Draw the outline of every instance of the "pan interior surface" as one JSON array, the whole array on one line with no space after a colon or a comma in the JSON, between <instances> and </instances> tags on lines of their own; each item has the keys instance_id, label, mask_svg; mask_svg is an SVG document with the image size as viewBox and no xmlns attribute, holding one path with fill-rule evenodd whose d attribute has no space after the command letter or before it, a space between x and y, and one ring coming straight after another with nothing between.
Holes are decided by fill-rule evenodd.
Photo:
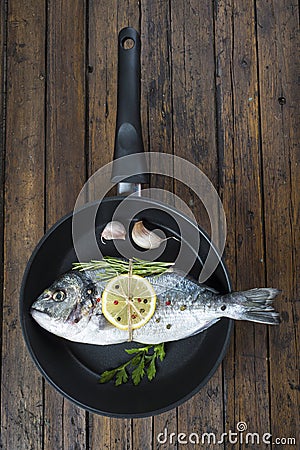
<instances>
[{"instance_id":1,"label":"pan interior surface","mask_svg":"<svg viewBox=\"0 0 300 450\"><path fill-rule=\"evenodd\" d=\"M134 342L108 346L99 346L75 343L55 336L40 327L32 318L29 311L32 304L39 294L64 272L70 270L77 258L72 239L72 214L64 218L51 229L39 243L28 264L22 283L20 305L21 323L26 343L31 355L42 374L57 390L70 400L89 411L115 417L145 417L168 410L182 403L193 395L207 382L223 359L231 333L232 320L222 319L206 331L190 338L174 342L166 343L166 358L158 367L157 376L150 382L144 379L137 387L129 383L117 387L111 382L107 384L98 384L99 374L124 362L129 357L123 350L139 345ZM133 199L141 203L141 218L166 232L178 233L175 222L191 227L190 220L175 210L172 211L173 222L168 211L155 214L155 204L148 199ZM99 237L104 227L112 218L115 210L120 202L120 198L106 198L100 205L96 220L96 233ZM228 292L231 286L225 266L221 261L207 283L221 292ZM210 243L205 233L200 230L201 238L201 245L199 249L194 250L195 263L190 273L196 279L201 269L201 261L205 259ZM168 240L161 260L174 261L176 257L176 246L173 240ZM103 246L99 238L99 245L104 255L119 256L112 241ZM87 253L89 260L94 257L93 248L89 249L87 241ZM85 214L90 205L88 205L76 214Z\"/></svg>"}]
</instances>

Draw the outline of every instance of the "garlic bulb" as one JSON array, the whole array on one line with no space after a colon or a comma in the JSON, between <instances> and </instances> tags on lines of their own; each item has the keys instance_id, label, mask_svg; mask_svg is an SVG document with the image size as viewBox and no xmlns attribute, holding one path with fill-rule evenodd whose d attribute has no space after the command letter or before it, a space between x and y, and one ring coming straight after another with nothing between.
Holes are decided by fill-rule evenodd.
<instances>
[{"instance_id":1,"label":"garlic bulb","mask_svg":"<svg viewBox=\"0 0 300 450\"><path fill-rule=\"evenodd\" d=\"M107 224L102 232L100 237L103 244L105 243L103 239L108 240L115 240L113 239L125 240L126 235L126 231L124 225L121 223L117 221L112 221Z\"/></svg>"},{"instance_id":2,"label":"garlic bulb","mask_svg":"<svg viewBox=\"0 0 300 450\"><path fill-rule=\"evenodd\" d=\"M159 247L162 243L163 242L171 238L178 240L174 237L164 238L162 238L152 231L148 230L144 225L142 221L139 221L134 224L132 232L132 238L135 243L136 244L140 247L144 249L154 249Z\"/></svg>"}]
</instances>

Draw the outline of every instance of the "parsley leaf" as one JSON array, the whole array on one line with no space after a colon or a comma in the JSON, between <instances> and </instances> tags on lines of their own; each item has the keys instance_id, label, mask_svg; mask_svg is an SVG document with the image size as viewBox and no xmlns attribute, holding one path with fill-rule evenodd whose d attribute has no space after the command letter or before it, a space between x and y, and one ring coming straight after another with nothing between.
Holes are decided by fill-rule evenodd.
<instances>
[{"instance_id":1,"label":"parsley leaf","mask_svg":"<svg viewBox=\"0 0 300 450\"><path fill-rule=\"evenodd\" d=\"M150 381L156 376L156 364L157 360L163 361L165 357L164 343L152 345L125 350L127 354L134 355L131 359L118 367L111 370L104 371L100 376L99 383L105 383L115 379L115 385L118 386L122 384L127 383L131 375L132 382L135 386L139 384L146 374L149 381ZM127 368L132 370L128 372Z\"/></svg>"},{"instance_id":2,"label":"parsley leaf","mask_svg":"<svg viewBox=\"0 0 300 450\"><path fill-rule=\"evenodd\" d=\"M138 385L142 379L145 373L144 369L145 367L145 360L144 355L143 355L139 362L139 363L132 372L132 380L134 384L134 385Z\"/></svg>"},{"instance_id":3,"label":"parsley leaf","mask_svg":"<svg viewBox=\"0 0 300 450\"><path fill-rule=\"evenodd\" d=\"M147 371L147 376L149 381L150 381L155 377L156 373L156 371L155 358L152 357L148 366Z\"/></svg>"},{"instance_id":4,"label":"parsley leaf","mask_svg":"<svg viewBox=\"0 0 300 450\"><path fill-rule=\"evenodd\" d=\"M162 344L159 344L155 346L154 351L157 356L160 360L160 361L164 361L162 360L164 359L166 354L165 353L164 346L163 342Z\"/></svg>"},{"instance_id":5,"label":"parsley leaf","mask_svg":"<svg viewBox=\"0 0 300 450\"><path fill-rule=\"evenodd\" d=\"M117 371L117 369L112 369L114 370L108 370L104 372L100 375L99 383L106 383L112 380L114 377Z\"/></svg>"},{"instance_id":6,"label":"parsley leaf","mask_svg":"<svg viewBox=\"0 0 300 450\"><path fill-rule=\"evenodd\" d=\"M116 374L116 378L115 385L118 386L122 384L122 383L126 383L128 380L128 375L126 369L126 367L122 367L122 368L118 370Z\"/></svg>"}]
</instances>

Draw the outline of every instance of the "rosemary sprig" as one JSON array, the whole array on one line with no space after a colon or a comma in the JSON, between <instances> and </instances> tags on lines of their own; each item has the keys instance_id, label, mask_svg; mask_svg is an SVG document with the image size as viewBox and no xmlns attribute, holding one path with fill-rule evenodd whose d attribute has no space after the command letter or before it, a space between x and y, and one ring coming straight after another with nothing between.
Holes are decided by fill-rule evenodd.
<instances>
[{"instance_id":1,"label":"rosemary sprig","mask_svg":"<svg viewBox=\"0 0 300 450\"><path fill-rule=\"evenodd\" d=\"M162 361L165 357L164 343L148 346L124 350L130 355L134 355L131 359L118 367L110 370L104 371L100 376L99 383L107 383L115 378L115 385L118 386L129 381L130 375L134 385L138 385L146 374L149 381L150 381L156 376L156 363L158 360Z\"/></svg>"},{"instance_id":2,"label":"rosemary sprig","mask_svg":"<svg viewBox=\"0 0 300 450\"><path fill-rule=\"evenodd\" d=\"M103 279L108 279L120 274L124 274L128 273L129 269L129 261L113 257L106 256L101 260L92 260L89 262L83 262L73 263L73 270L85 271L86 270L103 270L103 273L99 273L99 276ZM160 275L171 268L175 264L170 262L148 261L140 260L142 259L132 258L132 273L138 275L143 276Z\"/></svg>"}]
</instances>

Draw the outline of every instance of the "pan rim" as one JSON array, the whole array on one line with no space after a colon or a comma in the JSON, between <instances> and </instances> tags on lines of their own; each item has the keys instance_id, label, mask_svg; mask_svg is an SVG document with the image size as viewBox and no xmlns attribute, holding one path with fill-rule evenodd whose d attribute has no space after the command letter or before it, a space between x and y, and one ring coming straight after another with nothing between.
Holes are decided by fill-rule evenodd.
<instances>
[{"instance_id":1,"label":"pan rim","mask_svg":"<svg viewBox=\"0 0 300 450\"><path fill-rule=\"evenodd\" d=\"M199 384L187 394L179 399L160 408L138 413L120 413L98 409L85 404L64 391L47 373L38 359L32 347L25 324L23 307L24 293L27 279L33 263L40 249L54 231L63 223L68 220L75 214L79 213L87 208L95 206L102 203L114 202L125 198L119 195L114 197L106 197L101 202L95 201L87 203L76 210L65 215L50 227L38 242L27 263L22 280L20 289L19 310L19 315L22 331L27 348L31 357L41 374L49 384L55 388L58 392L73 403L87 411L109 417L118 418L145 418L160 414L170 410L184 403L200 391L213 376L224 358L228 348L233 328L233 319L222 318L220 322L227 323L227 329L221 346L221 350L212 367L207 374ZM212 248L218 254L217 250L206 232L179 210L156 200L146 197L139 197L139 199L144 201L152 206L159 205L163 206L165 210L175 211L181 218L188 221L205 239ZM228 292L231 292L231 284L229 275L222 257L219 262L227 285ZM131 200L137 200L133 196Z\"/></svg>"}]
</instances>

